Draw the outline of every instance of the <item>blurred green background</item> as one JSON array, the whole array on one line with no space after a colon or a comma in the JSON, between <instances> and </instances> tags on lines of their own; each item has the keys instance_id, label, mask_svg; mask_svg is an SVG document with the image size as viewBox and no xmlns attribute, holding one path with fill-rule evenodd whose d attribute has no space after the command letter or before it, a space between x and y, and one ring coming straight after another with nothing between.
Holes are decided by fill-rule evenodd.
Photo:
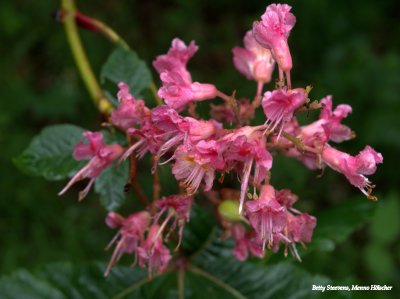
<instances>
[{"instance_id":1,"label":"blurred green background","mask_svg":"<svg viewBox=\"0 0 400 299\"><path fill-rule=\"evenodd\" d=\"M42 178L26 176L13 166L12 160L26 148L32 137L49 124L71 123L93 130L99 129L100 120L82 83L68 47L63 27L55 21L54 14L60 6L57 1L6 0L0 2L0 50L2 54L0 62L0 127L1 153L0 250L1 254L0 273L7 274L19 267L32 268L52 261L70 261L107 260L110 255L102 250L115 233L104 225L105 212L92 192L82 203L78 203L75 196L82 185L76 186L75 190L62 197L56 195L66 182L47 182ZM298 20L289 39L293 60L292 82L296 88L313 83L314 87L310 95L312 99L319 99L329 94L333 95L334 106L345 102L353 106L353 112L344 122L356 132L357 138L337 147L355 155L368 144L384 155L384 163L370 179L376 184L375 194L380 198L378 203L370 202L376 207L368 225L354 234L330 253L316 253L306 256L301 266L313 272L330 276L335 284L346 282L353 284L393 284L400 290L400 189L399 163L400 141L400 26L399 18L400 2L364 0L344 1L288 1ZM237 45L242 46L242 38L254 20L259 19L269 2L251 0L243 1L222 0L120 1L77 1L78 8L83 12L107 23L124 37L128 43L149 65L155 56L166 52L173 37L179 37L185 41L195 40L200 49L188 65L194 80L213 83L222 91L229 94L235 88L239 96L254 97L256 84L245 79L232 65L231 49ZM312 172L296 161L275 159L272 181L277 188L290 188L300 197L299 208L311 214L334 205L360 193L341 176L328 169L322 178L316 179L317 172ZM81 35L91 63L97 75L113 47L104 37L82 30ZM153 70L157 85L159 80Z\"/></svg>"}]
</instances>

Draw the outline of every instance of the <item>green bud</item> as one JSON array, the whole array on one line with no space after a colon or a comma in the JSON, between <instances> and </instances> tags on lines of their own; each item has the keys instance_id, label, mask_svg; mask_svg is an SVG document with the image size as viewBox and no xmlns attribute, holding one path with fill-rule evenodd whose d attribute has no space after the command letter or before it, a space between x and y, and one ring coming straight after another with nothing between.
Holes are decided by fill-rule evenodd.
<instances>
[{"instance_id":1,"label":"green bud","mask_svg":"<svg viewBox=\"0 0 400 299\"><path fill-rule=\"evenodd\" d=\"M239 215L239 204L237 201L231 200L224 200L218 207L218 211L220 215L230 221L236 222L240 221L244 218L243 217Z\"/></svg>"}]
</instances>

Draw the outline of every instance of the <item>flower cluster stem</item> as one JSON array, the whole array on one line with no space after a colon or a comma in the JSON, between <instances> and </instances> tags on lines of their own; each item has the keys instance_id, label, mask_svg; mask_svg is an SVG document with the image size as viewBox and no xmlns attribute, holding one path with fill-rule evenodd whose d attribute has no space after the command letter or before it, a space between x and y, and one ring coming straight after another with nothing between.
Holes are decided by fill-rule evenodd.
<instances>
[{"instance_id":1,"label":"flower cluster stem","mask_svg":"<svg viewBox=\"0 0 400 299\"><path fill-rule=\"evenodd\" d=\"M323 106L316 100L310 103L307 103L307 104L300 107L294 112L294 116L295 116L299 114L307 111L308 112L312 110L317 110L322 108Z\"/></svg>"},{"instance_id":2,"label":"flower cluster stem","mask_svg":"<svg viewBox=\"0 0 400 299\"><path fill-rule=\"evenodd\" d=\"M151 214L155 213L155 212L157 208L157 203L160 198L161 188L160 178L158 166L156 168L153 175L152 189L153 193L152 208ZM154 164L155 160L156 159L152 156L151 160L150 160L152 165Z\"/></svg>"},{"instance_id":3,"label":"flower cluster stem","mask_svg":"<svg viewBox=\"0 0 400 299\"><path fill-rule=\"evenodd\" d=\"M79 26L80 26L91 31L100 33L106 37L112 42L116 44L122 44L124 48L129 49L129 47L127 43L111 28L102 22L96 19L90 17L76 10L74 13L75 18Z\"/></svg>"},{"instance_id":4,"label":"flower cluster stem","mask_svg":"<svg viewBox=\"0 0 400 299\"><path fill-rule=\"evenodd\" d=\"M282 131L281 135L291 141L299 148L303 151L307 151L312 152L317 154L321 154L320 153L319 151L315 149L310 147L303 144L301 139L295 137L286 132Z\"/></svg>"},{"instance_id":5,"label":"flower cluster stem","mask_svg":"<svg viewBox=\"0 0 400 299\"><path fill-rule=\"evenodd\" d=\"M114 296L113 295L112 299L120 299L125 297L132 292L143 285L149 282L149 278L145 278L141 280L140 280L137 282L128 287ZM170 269L166 269L164 272L160 273L155 273L152 278L153 280L162 275L165 275L171 272L172 270L172 268L168 268Z\"/></svg>"},{"instance_id":6,"label":"flower cluster stem","mask_svg":"<svg viewBox=\"0 0 400 299\"><path fill-rule=\"evenodd\" d=\"M75 10L75 7L73 11L74 12L73 16L74 16L78 24L84 28L90 31L99 33L109 39L112 43L117 44L121 44L125 49L130 50L128 43L115 31L110 27L104 23L98 20L83 14ZM157 94L157 88L153 80L149 87L149 88L154 99L157 105L164 105L164 104ZM68 0L71 1L73 0Z\"/></svg>"},{"instance_id":7,"label":"flower cluster stem","mask_svg":"<svg viewBox=\"0 0 400 299\"><path fill-rule=\"evenodd\" d=\"M231 106L235 115L236 121L239 127L241 122L240 117L240 109L237 102L235 98L235 95L236 91L233 92L232 96L229 96L218 90L217 91L216 95L222 99L229 105Z\"/></svg>"},{"instance_id":8,"label":"flower cluster stem","mask_svg":"<svg viewBox=\"0 0 400 299\"><path fill-rule=\"evenodd\" d=\"M252 103L254 109L258 108L260 106L262 98L262 90L265 82L259 81L257 83L257 93Z\"/></svg>"},{"instance_id":9,"label":"flower cluster stem","mask_svg":"<svg viewBox=\"0 0 400 299\"><path fill-rule=\"evenodd\" d=\"M62 17L62 21L64 25L68 41L75 61L81 76L88 91L94 103L102 114L108 114L113 108L111 104L105 96L93 72L85 52L79 35L75 17L75 9L76 11L74 0L62 0L61 2L63 14Z\"/></svg>"},{"instance_id":10,"label":"flower cluster stem","mask_svg":"<svg viewBox=\"0 0 400 299\"><path fill-rule=\"evenodd\" d=\"M180 299L184 299L184 270L186 270L182 267L180 267L177 272L178 278L178 298Z\"/></svg>"},{"instance_id":11,"label":"flower cluster stem","mask_svg":"<svg viewBox=\"0 0 400 299\"><path fill-rule=\"evenodd\" d=\"M246 297L240 293L240 292L233 288L228 284L214 276L207 272L199 268L194 266L190 266L188 270L205 278L219 286L231 294L233 298L245 299Z\"/></svg>"}]
</instances>

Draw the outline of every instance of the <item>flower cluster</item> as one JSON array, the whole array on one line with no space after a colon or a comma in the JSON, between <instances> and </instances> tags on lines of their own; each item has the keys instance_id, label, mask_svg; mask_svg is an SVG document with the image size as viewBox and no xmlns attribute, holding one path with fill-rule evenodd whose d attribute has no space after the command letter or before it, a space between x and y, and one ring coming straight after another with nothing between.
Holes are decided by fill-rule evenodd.
<instances>
[{"instance_id":1,"label":"flower cluster","mask_svg":"<svg viewBox=\"0 0 400 299\"><path fill-rule=\"evenodd\" d=\"M322 169L328 167L343 174L351 184L360 189L368 198L377 199L370 194L374 186L366 176L375 173L377 164L383 162L382 155L368 146L355 157L334 148L331 143L338 143L353 138L354 134L349 127L341 123L353 109L348 105L342 104L333 109L332 95L311 103L309 97L310 87L292 89L290 74L292 60L288 44L288 38L296 20L288 4L270 4L261 18L244 37L245 48L235 47L233 51L233 62L238 71L248 79L258 82L255 99L236 99L235 94L228 96L209 83L194 82L186 64L199 48L193 40L188 46L181 40L175 37L167 54L158 56L153 64L163 82L157 94L166 104L150 109L143 100L133 98L129 91L129 86L121 81L117 96L120 104L111 114L110 123L127 134L130 141L126 149L118 145L105 145L102 141L102 134L89 132L82 134L89 140L89 144L80 143L75 147L74 158L78 160L90 159L87 165L77 173L60 193L64 193L73 183L84 178L90 178L89 184L79 197L84 197L101 172L119 158L118 164L128 159L142 158L148 152L152 157L151 172L156 176L157 169L168 163L172 164L172 172L183 193L164 197L154 196L153 201L145 210L132 214L126 218L114 212L109 213L106 219L107 226L120 229L107 248L116 243L106 275L123 254L132 254L141 267L148 267L150 273L165 270L172 257L170 250L164 244L172 233L176 236L176 250L180 246L184 224L190 221L190 210L195 198L200 202L199 192L214 204L221 205L226 199L227 189L220 189L226 174L235 173L241 190L229 190L229 199L237 204L237 217L232 218L218 215L226 235L233 237L236 242L232 255L241 261L247 259L249 252L256 257L262 258L268 249L277 252L282 244L285 256L289 250L296 259L301 260L295 245L311 242L313 231L317 222L316 218L292 207L299 198L288 189L276 190L270 183L274 155L280 154L300 160L308 169ZM211 105L211 120L199 119L195 112L196 102L208 100L219 96L225 104ZM305 126L299 125L295 115L312 109L320 109L319 119ZM275 61L279 70L279 79L274 90L263 91L265 84L271 81ZM265 123L250 125L256 109L261 106L265 115Z\"/></svg>"}]
</instances>

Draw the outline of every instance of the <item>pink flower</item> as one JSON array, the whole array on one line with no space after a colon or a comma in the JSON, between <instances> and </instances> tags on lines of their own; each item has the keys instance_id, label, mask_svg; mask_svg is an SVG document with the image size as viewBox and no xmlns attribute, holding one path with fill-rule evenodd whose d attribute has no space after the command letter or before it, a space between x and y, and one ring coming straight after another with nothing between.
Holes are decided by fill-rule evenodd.
<instances>
[{"instance_id":1,"label":"pink flower","mask_svg":"<svg viewBox=\"0 0 400 299\"><path fill-rule=\"evenodd\" d=\"M202 84L197 82L191 83L184 79L181 72L173 71L163 71L160 75L163 86L159 89L158 94L159 97L165 100L165 103L179 112L183 110L188 103L197 101L201 101L214 98L216 97L216 89L214 85L210 84Z\"/></svg>"},{"instance_id":2,"label":"pink flower","mask_svg":"<svg viewBox=\"0 0 400 299\"><path fill-rule=\"evenodd\" d=\"M262 105L264 112L267 117L267 122L268 126L266 130L268 130L272 125L271 131L273 131L280 123L281 125L279 136L281 132L285 123L290 122L293 117L294 111L298 108L304 103L306 99L306 95L303 91L299 90L292 90L288 91L284 88L285 89L277 89L271 92L269 91L265 92L264 96L262 100Z\"/></svg>"},{"instance_id":3,"label":"pink flower","mask_svg":"<svg viewBox=\"0 0 400 299\"><path fill-rule=\"evenodd\" d=\"M154 223L157 223L162 214L166 211L168 211L167 215L161 226L163 229L171 218L171 217L175 216L175 219L170 227L170 231L165 238L167 238L171 232L175 229L178 224L179 228L178 237L179 235L178 243L176 249L180 246L182 238L183 228L185 223L189 222L190 217L190 213L192 198L181 194L177 195L172 195L166 198L160 199L157 203L158 207L162 210L158 213L155 218Z\"/></svg>"},{"instance_id":4,"label":"pink flower","mask_svg":"<svg viewBox=\"0 0 400 299\"><path fill-rule=\"evenodd\" d=\"M253 228L257 233L258 238L263 242L263 252L265 249L265 245L267 241L271 246L273 243L273 234L277 233L281 233L286 225L287 213L286 208L280 205L275 198L275 189L270 185L263 185L260 192L260 196L258 200L248 201L246 203L247 209L246 214L248 217Z\"/></svg>"},{"instance_id":5,"label":"pink flower","mask_svg":"<svg viewBox=\"0 0 400 299\"><path fill-rule=\"evenodd\" d=\"M192 40L188 47L184 42L178 38L175 38L172 42L171 47L166 55L162 55L158 56L156 60L152 64L159 74L163 73L165 71L175 71L181 74L183 81L187 83L191 83L192 81L190 73L186 70L186 65L189 60L195 53L199 49Z\"/></svg>"},{"instance_id":6,"label":"pink flower","mask_svg":"<svg viewBox=\"0 0 400 299\"><path fill-rule=\"evenodd\" d=\"M91 159L82 169L78 171L63 189L58 194L59 196L63 194L76 182L86 178L90 178L89 183L85 189L79 193L79 201L81 201L88 193L95 179L100 176L101 172L108 167L121 155L123 151L122 147L117 144L108 146L102 141L103 135L99 132L92 132L88 131L83 133L83 136L89 140L89 144L84 144L82 140L75 146L73 156L75 160L84 160Z\"/></svg>"},{"instance_id":7,"label":"pink flower","mask_svg":"<svg viewBox=\"0 0 400 299\"><path fill-rule=\"evenodd\" d=\"M321 112L320 116L320 120L323 121L323 125L324 129L329 137L329 139L333 141L338 143L351 138L351 132L350 128L342 124L341 123L342 119L347 117L347 115L353 111L350 105L342 104L337 106L332 113L332 96L328 94L328 96L320 101L320 103L325 105Z\"/></svg>"},{"instance_id":8,"label":"pink flower","mask_svg":"<svg viewBox=\"0 0 400 299\"><path fill-rule=\"evenodd\" d=\"M324 105L321 111L319 120L315 121L308 125L299 127L295 118L292 118L292 121L284 126L283 131L287 132L297 138L301 139L303 144L311 148L315 149L316 152L321 152L329 140L333 140L335 142L341 142L350 139L352 136L351 129L341 123L342 119L348 115L352 110L349 105L338 105L334 111L332 111L332 96L327 96L319 102ZM284 154L287 156L293 157L299 160L305 164L308 169L316 169L321 168L321 161L320 156L315 153L309 151L301 152L296 148L292 147ZM283 137L280 143L283 144L292 145L294 144ZM291 124L289 129L288 124Z\"/></svg>"},{"instance_id":9,"label":"pink flower","mask_svg":"<svg viewBox=\"0 0 400 299\"><path fill-rule=\"evenodd\" d=\"M158 207L163 211L165 211L165 209L171 208L175 211L176 215L174 215L178 218L182 218L185 222L189 222L190 215L190 211L192 198L190 197L185 196L181 194L176 194L178 195L172 195L168 197L160 199L157 203Z\"/></svg>"},{"instance_id":10,"label":"pink flower","mask_svg":"<svg viewBox=\"0 0 400 299\"><path fill-rule=\"evenodd\" d=\"M180 131L180 125L183 121L183 117L177 113L175 109L165 105L160 105L152 109L152 122L156 127L162 131L167 132L165 133L175 134Z\"/></svg>"},{"instance_id":11,"label":"pink flower","mask_svg":"<svg viewBox=\"0 0 400 299\"><path fill-rule=\"evenodd\" d=\"M316 218L306 213L301 213L295 216L289 213L288 212L287 225L285 230L287 235L279 234L275 235L274 242L274 252L277 252L279 248L279 242L283 242L285 245L285 250L284 255L287 256L287 248L289 248L292 254L297 260L302 261L298 253L295 242L300 242L303 246L305 248L304 242L308 243L311 242L311 238L316 224Z\"/></svg>"},{"instance_id":12,"label":"pink flower","mask_svg":"<svg viewBox=\"0 0 400 299\"><path fill-rule=\"evenodd\" d=\"M131 154L138 150L137 157L141 158L149 151L152 155L156 154L164 142L168 135L164 134L165 132L159 129L152 124L151 120L147 121L144 121L140 129L131 128L127 130L127 133L131 135L137 135L141 138L137 142L127 149L120 159L119 164L123 160L127 159Z\"/></svg>"},{"instance_id":13,"label":"pink flower","mask_svg":"<svg viewBox=\"0 0 400 299\"><path fill-rule=\"evenodd\" d=\"M138 213L130 215L127 219L117 213L111 212L107 215L106 220L107 225L112 228L121 227L121 228L114 237L105 249L108 250L116 241L120 237L115 248L104 276L107 276L112 266L116 264L124 253L131 254L137 250L140 242L144 240L144 233L150 223L150 215L147 211L143 211ZM135 258L134 265L136 262L136 254Z\"/></svg>"},{"instance_id":14,"label":"pink flower","mask_svg":"<svg viewBox=\"0 0 400 299\"><path fill-rule=\"evenodd\" d=\"M250 233L248 237L249 239L248 246L251 254L255 257L259 258L263 258L264 257L266 252L265 249L265 242L258 237L260 236L250 237ZM254 235L254 230L253 233Z\"/></svg>"},{"instance_id":15,"label":"pink flower","mask_svg":"<svg viewBox=\"0 0 400 299\"><path fill-rule=\"evenodd\" d=\"M184 123L184 118L177 113L175 109L165 105L161 105L163 106L158 106L152 110L152 124L160 131L160 135L165 137L163 139L163 143L159 148L155 157L155 161L152 170L152 174L155 171L161 157L166 153L174 146L182 142L185 136L185 132L182 131L182 123Z\"/></svg>"},{"instance_id":16,"label":"pink flower","mask_svg":"<svg viewBox=\"0 0 400 299\"><path fill-rule=\"evenodd\" d=\"M158 106L153 113L153 117L152 119L155 126L165 132L162 136L166 136L165 141L160 147L155 157L155 164L152 171L154 171L161 157L173 147L183 142L187 143L189 147L197 143L201 140L205 140L213 135L218 131L223 131L222 125L214 121L209 121L197 120L191 117L182 117L173 109L167 106Z\"/></svg>"},{"instance_id":17,"label":"pink flower","mask_svg":"<svg viewBox=\"0 0 400 299\"><path fill-rule=\"evenodd\" d=\"M214 140L206 141L200 141L189 149L187 145L182 145L177 148L174 154L175 163L172 169L172 172L177 180L185 179L184 184L189 195L191 195L195 193L199 187L202 180L204 179L206 185L204 190L206 191L210 190L213 184L216 169L221 169L224 167L224 163L220 155L218 145Z\"/></svg>"},{"instance_id":18,"label":"pink flower","mask_svg":"<svg viewBox=\"0 0 400 299\"><path fill-rule=\"evenodd\" d=\"M225 162L229 165L239 162L243 162L238 168L242 170L241 189L239 212L240 215L242 212L244 201L247 191L251 170L252 170L254 161L255 161L253 184L255 186L259 185L265 178L267 172L272 166L272 156L265 147L265 138L262 133L263 132L257 131L260 127L255 127L245 126L233 133L226 135L220 142L221 146L225 148L224 153Z\"/></svg>"},{"instance_id":19,"label":"pink flower","mask_svg":"<svg viewBox=\"0 0 400 299\"><path fill-rule=\"evenodd\" d=\"M278 64L279 67L280 79L283 79L283 72L285 72L289 89L291 85L290 78L290 71L292 67L292 60L287 40L291 30L295 24L296 20L295 16L289 12L291 10L291 6L284 4L271 4L266 8L266 12L262 16L261 22L255 21L253 24L253 35L257 42L266 49L270 49L273 57Z\"/></svg>"},{"instance_id":20,"label":"pink flower","mask_svg":"<svg viewBox=\"0 0 400 299\"><path fill-rule=\"evenodd\" d=\"M231 233L233 238L235 239L236 243L232 255L237 259L241 261L243 261L247 259L248 255L249 245L249 241L245 229L241 223L234 223L231 228Z\"/></svg>"},{"instance_id":21,"label":"pink flower","mask_svg":"<svg viewBox=\"0 0 400 299\"><path fill-rule=\"evenodd\" d=\"M233 257L241 261L247 260L249 251L254 256L260 258L264 257L265 251L263 248L263 241L259 238L254 236L254 229L247 232L241 223L234 223L231 228L231 232L232 236L235 240L235 246L232 253Z\"/></svg>"},{"instance_id":22,"label":"pink flower","mask_svg":"<svg viewBox=\"0 0 400 299\"><path fill-rule=\"evenodd\" d=\"M140 129L130 128L127 132L132 135L139 135L140 139L125 152L121 159L122 160L130 156L134 151L138 150L138 157L141 157L148 151L155 156L155 162L152 171L154 172L158 164L161 157L173 147L183 143L187 144L189 151L193 145L197 144L200 140L205 140L212 136L218 132L224 132L222 125L215 121L209 121L197 120L191 117L181 117L173 108L166 106L159 106L153 109L151 119L145 119ZM163 163L166 163L174 157L173 155L171 158Z\"/></svg>"},{"instance_id":23,"label":"pink flower","mask_svg":"<svg viewBox=\"0 0 400 299\"><path fill-rule=\"evenodd\" d=\"M288 222L287 229L289 237L295 242L304 242L308 243L311 242L313 231L316 225L316 218L306 213L301 213L300 215L294 216L288 212Z\"/></svg>"},{"instance_id":24,"label":"pink flower","mask_svg":"<svg viewBox=\"0 0 400 299\"><path fill-rule=\"evenodd\" d=\"M351 184L357 187L369 198L376 200L376 198L370 195L373 187L372 183L364 176L373 174L376 170L376 164L383 162L382 154L378 153L369 146L366 146L364 150L354 157L346 153L337 150L331 147L326 147L322 152L322 158L323 162L333 169L345 175Z\"/></svg>"},{"instance_id":25,"label":"pink flower","mask_svg":"<svg viewBox=\"0 0 400 299\"><path fill-rule=\"evenodd\" d=\"M182 132L183 130L187 136L188 141L193 145L201 140L205 140L214 135L217 131L221 129L216 126L217 122L206 121L202 120L197 120L191 117L184 117L184 121L181 125Z\"/></svg>"},{"instance_id":26,"label":"pink flower","mask_svg":"<svg viewBox=\"0 0 400 299\"><path fill-rule=\"evenodd\" d=\"M324 105L320 114L320 119L308 125L299 127L296 134L291 133L302 140L305 145L318 149L322 149L329 140L333 140L335 142L341 142L351 138L351 129L341 123L341 120L346 117L352 110L349 105L338 105L332 113L332 96L328 95L319 102ZM284 131L288 132L285 125Z\"/></svg>"},{"instance_id":27,"label":"pink flower","mask_svg":"<svg viewBox=\"0 0 400 299\"><path fill-rule=\"evenodd\" d=\"M137 253L139 257L139 263L140 267L145 267L147 263L149 276L150 278L153 271L163 272L166 268L169 262L172 258L169 250L162 242L162 238L161 229L159 225L153 224L150 228L147 238L137 249Z\"/></svg>"},{"instance_id":28,"label":"pink flower","mask_svg":"<svg viewBox=\"0 0 400 299\"><path fill-rule=\"evenodd\" d=\"M210 104L211 109L210 114L213 119L220 122L224 123L228 123L232 124L235 120L235 115L233 109L229 103L225 103L221 105L216 105ZM239 105L240 123L245 123L254 118L254 113L255 109L254 108L247 99L239 99Z\"/></svg>"},{"instance_id":29,"label":"pink flower","mask_svg":"<svg viewBox=\"0 0 400 299\"><path fill-rule=\"evenodd\" d=\"M275 62L272 57L270 50L264 48L254 39L252 31L248 31L244 38L245 49L238 47L233 48L233 60L234 64L238 71L245 75L248 80L252 79L266 83L271 81L271 75L274 68L274 64Z\"/></svg>"},{"instance_id":30,"label":"pink flower","mask_svg":"<svg viewBox=\"0 0 400 299\"><path fill-rule=\"evenodd\" d=\"M113 110L111 113L111 120L114 125L119 126L125 129L133 127L134 125L141 124L144 118L150 116L151 114L150 110L146 107L143 100L136 100L129 92L129 86L122 82L118 83L120 90L117 95L120 102L121 102L117 109Z\"/></svg>"},{"instance_id":31,"label":"pink flower","mask_svg":"<svg viewBox=\"0 0 400 299\"><path fill-rule=\"evenodd\" d=\"M168 54L159 56L157 58L153 63L153 65L159 73L163 86L159 89L158 94L160 98L164 99L166 104L179 112L183 110L188 103L198 101L215 98L216 94L216 89L214 85L210 84L203 84L196 82L192 83L192 79L190 73L186 70L186 65L188 61L198 49L193 40L189 46L187 46L180 39L176 38L172 42L172 44Z\"/></svg>"},{"instance_id":32,"label":"pink flower","mask_svg":"<svg viewBox=\"0 0 400 299\"><path fill-rule=\"evenodd\" d=\"M294 194L288 189L284 189L280 190L276 190L276 199L280 205L284 206L288 209L292 209L293 204L298 200L298 196Z\"/></svg>"}]
</instances>

